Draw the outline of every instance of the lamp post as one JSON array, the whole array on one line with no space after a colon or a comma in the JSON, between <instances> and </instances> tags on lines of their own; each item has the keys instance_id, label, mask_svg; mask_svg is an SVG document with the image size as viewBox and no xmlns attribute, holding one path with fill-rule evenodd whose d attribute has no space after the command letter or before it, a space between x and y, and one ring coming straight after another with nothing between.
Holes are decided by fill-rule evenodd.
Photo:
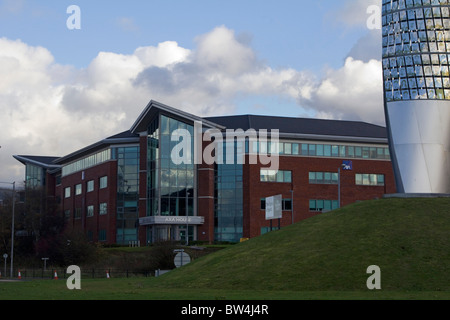
<instances>
[{"instance_id":1,"label":"lamp post","mask_svg":"<svg viewBox=\"0 0 450 320\"><path fill-rule=\"evenodd\" d=\"M11 182L0 182L0 183L5 184L12 184L13 186L13 190L12 209L12 220L11 225L12 223L11 232L11 258L10 273L10 277L13 278L13 266L14 246L14 230L15 210L15 182L9 183Z\"/></svg>"},{"instance_id":2,"label":"lamp post","mask_svg":"<svg viewBox=\"0 0 450 320\"><path fill-rule=\"evenodd\" d=\"M294 190L290 190L291 194L291 210L292 220L292 224L294 224L294 210L293 212L294 208L293 210L294 206L294 202L293 197Z\"/></svg>"},{"instance_id":3,"label":"lamp post","mask_svg":"<svg viewBox=\"0 0 450 320\"><path fill-rule=\"evenodd\" d=\"M6 277L6 272L7 262L8 254L4 253L6 254L3 254L3 257L5 261L4 262L4 273Z\"/></svg>"},{"instance_id":4,"label":"lamp post","mask_svg":"<svg viewBox=\"0 0 450 320\"><path fill-rule=\"evenodd\" d=\"M341 206L341 168L344 168L345 166L344 162L341 166L338 167L338 208L342 207Z\"/></svg>"},{"instance_id":5,"label":"lamp post","mask_svg":"<svg viewBox=\"0 0 450 320\"><path fill-rule=\"evenodd\" d=\"M189 220L188 203L188 199L189 193L186 187L186 197L185 201L186 219L186 246L189 246Z\"/></svg>"}]
</instances>

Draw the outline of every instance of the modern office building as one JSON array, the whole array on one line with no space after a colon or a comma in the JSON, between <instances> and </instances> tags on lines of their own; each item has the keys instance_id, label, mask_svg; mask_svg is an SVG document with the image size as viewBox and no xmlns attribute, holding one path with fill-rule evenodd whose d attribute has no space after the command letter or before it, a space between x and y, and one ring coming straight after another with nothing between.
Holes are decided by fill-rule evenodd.
<instances>
[{"instance_id":1,"label":"modern office building","mask_svg":"<svg viewBox=\"0 0 450 320\"><path fill-rule=\"evenodd\" d=\"M396 192L388 145L386 127L360 122L249 115L213 117L202 118L152 100L129 130L105 139L63 157L14 156L26 166L26 183L31 187L43 187L58 199L68 227L83 231L91 241L123 244L136 243L145 244L167 240L229 241L236 242L243 238L252 238L273 230L357 201L383 197L387 193ZM280 195L280 218L275 220L266 220L266 198Z\"/></svg>"},{"instance_id":2,"label":"modern office building","mask_svg":"<svg viewBox=\"0 0 450 320\"><path fill-rule=\"evenodd\" d=\"M382 5L383 64L384 80L385 110L394 172L399 193L450 194L450 82L449 71L450 49L450 3L446 0L383 0Z\"/></svg>"}]
</instances>

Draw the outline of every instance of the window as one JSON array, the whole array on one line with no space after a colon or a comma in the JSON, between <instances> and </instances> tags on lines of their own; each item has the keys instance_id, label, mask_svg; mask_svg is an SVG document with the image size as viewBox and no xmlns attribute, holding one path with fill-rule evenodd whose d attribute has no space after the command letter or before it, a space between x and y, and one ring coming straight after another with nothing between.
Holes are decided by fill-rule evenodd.
<instances>
[{"instance_id":1,"label":"window","mask_svg":"<svg viewBox=\"0 0 450 320\"><path fill-rule=\"evenodd\" d=\"M299 153L299 144L295 143L293 144L292 145L292 154L294 155L298 155Z\"/></svg>"},{"instance_id":2,"label":"window","mask_svg":"<svg viewBox=\"0 0 450 320\"><path fill-rule=\"evenodd\" d=\"M310 172L309 175L309 183L312 184L338 184L338 173L324 172Z\"/></svg>"},{"instance_id":3,"label":"window","mask_svg":"<svg viewBox=\"0 0 450 320\"><path fill-rule=\"evenodd\" d=\"M100 241L106 241L106 231L105 229L101 229L99 232L98 239Z\"/></svg>"},{"instance_id":4,"label":"window","mask_svg":"<svg viewBox=\"0 0 450 320\"><path fill-rule=\"evenodd\" d=\"M77 195L81 195L82 191L82 186L81 184L77 184L75 187L75 194Z\"/></svg>"},{"instance_id":5,"label":"window","mask_svg":"<svg viewBox=\"0 0 450 320\"><path fill-rule=\"evenodd\" d=\"M75 211L75 217L73 218L77 219L81 219L81 210L82 212L81 208L76 208Z\"/></svg>"},{"instance_id":6,"label":"window","mask_svg":"<svg viewBox=\"0 0 450 320\"><path fill-rule=\"evenodd\" d=\"M107 176L103 176L105 177L101 177L100 180L100 189L102 189L107 188L108 178Z\"/></svg>"},{"instance_id":7,"label":"window","mask_svg":"<svg viewBox=\"0 0 450 320\"><path fill-rule=\"evenodd\" d=\"M94 181L92 180L90 181L88 181L87 184L87 192L91 192L94 191Z\"/></svg>"},{"instance_id":8,"label":"window","mask_svg":"<svg viewBox=\"0 0 450 320\"><path fill-rule=\"evenodd\" d=\"M70 218L70 210L65 210L64 213L65 218L68 219Z\"/></svg>"},{"instance_id":9,"label":"window","mask_svg":"<svg viewBox=\"0 0 450 320\"><path fill-rule=\"evenodd\" d=\"M71 195L71 187L67 187L63 190L65 190L64 192L65 198L69 198Z\"/></svg>"},{"instance_id":10,"label":"window","mask_svg":"<svg viewBox=\"0 0 450 320\"><path fill-rule=\"evenodd\" d=\"M310 211L321 212L325 212L337 209L339 208L339 205L338 200L311 200L310 199L309 204Z\"/></svg>"},{"instance_id":11,"label":"window","mask_svg":"<svg viewBox=\"0 0 450 320\"><path fill-rule=\"evenodd\" d=\"M322 156L320 157L324 156L324 145L317 145L316 148L316 155L318 156Z\"/></svg>"},{"instance_id":12,"label":"window","mask_svg":"<svg viewBox=\"0 0 450 320\"><path fill-rule=\"evenodd\" d=\"M95 206L91 205L87 207L87 217L93 217L94 215L94 207Z\"/></svg>"},{"instance_id":13,"label":"window","mask_svg":"<svg viewBox=\"0 0 450 320\"><path fill-rule=\"evenodd\" d=\"M287 183L291 183L292 181L292 173L291 171L287 171L279 170L278 171L274 170L261 169L260 172L260 181L263 182L270 182Z\"/></svg>"},{"instance_id":14,"label":"window","mask_svg":"<svg viewBox=\"0 0 450 320\"><path fill-rule=\"evenodd\" d=\"M356 185L369 186L384 186L385 184L385 176L381 174L356 174L355 177L355 181Z\"/></svg>"},{"instance_id":15,"label":"window","mask_svg":"<svg viewBox=\"0 0 450 320\"><path fill-rule=\"evenodd\" d=\"M284 154L292 154L292 144L290 143L285 143L284 146Z\"/></svg>"},{"instance_id":16,"label":"window","mask_svg":"<svg viewBox=\"0 0 450 320\"><path fill-rule=\"evenodd\" d=\"M282 210L285 211L291 211L292 209L292 199L283 199L282 202Z\"/></svg>"},{"instance_id":17,"label":"window","mask_svg":"<svg viewBox=\"0 0 450 320\"><path fill-rule=\"evenodd\" d=\"M100 203L99 208L99 213L100 215L104 215L107 214L107 203Z\"/></svg>"}]
</instances>

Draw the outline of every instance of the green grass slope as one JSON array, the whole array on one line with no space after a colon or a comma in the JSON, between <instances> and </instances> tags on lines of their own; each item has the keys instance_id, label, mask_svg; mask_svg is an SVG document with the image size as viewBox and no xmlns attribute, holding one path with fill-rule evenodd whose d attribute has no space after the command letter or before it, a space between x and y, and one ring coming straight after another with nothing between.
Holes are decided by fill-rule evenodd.
<instances>
[{"instance_id":1,"label":"green grass slope","mask_svg":"<svg viewBox=\"0 0 450 320\"><path fill-rule=\"evenodd\" d=\"M446 198L436 199L383 199L357 203L338 210L320 215L282 229L231 247L195 260L190 264L166 274L152 281L152 286L164 288L174 288L240 290L292 290L299 291L332 290L344 291L353 290L367 290L366 282L370 274L365 273L370 265L378 265L381 270L381 286L383 290L420 291L450 291L450 199Z\"/></svg>"}]
</instances>

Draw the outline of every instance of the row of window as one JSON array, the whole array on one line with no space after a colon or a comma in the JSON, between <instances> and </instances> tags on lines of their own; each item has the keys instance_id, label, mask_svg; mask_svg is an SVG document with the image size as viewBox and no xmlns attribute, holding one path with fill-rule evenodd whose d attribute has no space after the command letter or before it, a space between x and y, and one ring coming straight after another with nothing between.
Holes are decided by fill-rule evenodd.
<instances>
[{"instance_id":1,"label":"row of window","mask_svg":"<svg viewBox=\"0 0 450 320\"><path fill-rule=\"evenodd\" d=\"M382 57L386 59L386 58L393 57L399 55L414 55L422 53L426 56L428 53L435 54L441 54L450 53L450 43L447 39L446 42L436 42L425 43L406 43L389 46L383 48L383 52ZM446 33L446 39L450 38L450 33Z\"/></svg>"},{"instance_id":2,"label":"row of window","mask_svg":"<svg viewBox=\"0 0 450 320\"><path fill-rule=\"evenodd\" d=\"M263 182L272 182L287 183L291 183L292 181L292 171L275 170L261 169L260 172L260 181Z\"/></svg>"},{"instance_id":3,"label":"row of window","mask_svg":"<svg viewBox=\"0 0 450 320\"><path fill-rule=\"evenodd\" d=\"M385 184L385 176L381 174L357 174L356 173L355 178L356 185L369 186L384 186Z\"/></svg>"},{"instance_id":4,"label":"row of window","mask_svg":"<svg viewBox=\"0 0 450 320\"><path fill-rule=\"evenodd\" d=\"M392 12L398 10L411 9L424 6L428 6L428 8L423 9L428 11L433 9L433 13L436 8L430 8L429 6L435 6L449 4L450 2L447 0L383 0L382 13ZM421 8L417 10L422 10Z\"/></svg>"},{"instance_id":5,"label":"row of window","mask_svg":"<svg viewBox=\"0 0 450 320\"><path fill-rule=\"evenodd\" d=\"M386 78L385 85L385 90L412 89L439 88L450 88L450 82L448 76L448 67L430 66L424 68L426 71L426 76L420 71L411 77L403 75L398 78ZM441 78L441 70L446 73L444 78ZM423 69L421 67L417 67L414 69ZM408 73L409 76L409 70Z\"/></svg>"},{"instance_id":6,"label":"row of window","mask_svg":"<svg viewBox=\"0 0 450 320\"><path fill-rule=\"evenodd\" d=\"M260 182L269 182L292 183L292 171L283 171L281 170L277 171L273 170L261 169L260 172ZM355 176L355 185L372 186L385 186L385 175L381 174L364 174L357 173ZM338 184L338 180L339 178L338 173L334 172L309 172L309 184Z\"/></svg>"},{"instance_id":7,"label":"row of window","mask_svg":"<svg viewBox=\"0 0 450 320\"><path fill-rule=\"evenodd\" d=\"M106 149L95 154L91 155L69 164L62 167L62 175L63 177L83 170L97 165L110 160L111 158L111 149Z\"/></svg>"},{"instance_id":8,"label":"row of window","mask_svg":"<svg viewBox=\"0 0 450 320\"><path fill-rule=\"evenodd\" d=\"M292 199L282 199L282 211L291 211L292 209ZM265 210L266 208L266 198L261 198L260 202L260 206L261 210Z\"/></svg>"},{"instance_id":9,"label":"row of window","mask_svg":"<svg viewBox=\"0 0 450 320\"><path fill-rule=\"evenodd\" d=\"M402 53L436 52L446 52L444 43L450 41L450 31L441 29L435 30L412 31L400 29L396 32L395 28L391 32L387 31L388 33L382 37L382 47L388 47L405 45L409 45L409 50ZM448 22L450 29L450 18ZM406 46L401 49L406 50Z\"/></svg>"},{"instance_id":10,"label":"row of window","mask_svg":"<svg viewBox=\"0 0 450 320\"><path fill-rule=\"evenodd\" d=\"M106 241L106 235L107 233L105 229L100 229L98 235L98 241ZM94 236L94 232L90 230L88 230L87 233L87 237L88 241L93 241L94 239L93 234Z\"/></svg>"},{"instance_id":11,"label":"row of window","mask_svg":"<svg viewBox=\"0 0 450 320\"><path fill-rule=\"evenodd\" d=\"M327 157L359 158L362 159L381 159L388 160L390 159L389 148L387 147L352 146L346 145L313 144L303 143L296 143L280 142L276 144L269 142L253 142L252 147L252 152L257 153L274 153L278 150L279 154L284 155L299 155L304 156Z\"/></svg>"},{"instance_id":12,"label":"row of window","mask_svg":"<svg viewBox=\"0 0 450 320\"><path fill-rule=\"evenodd\" d=\"M428 100L432 99L437 100L450 100L450 89L441 89L435 88L437 89L422 89L400 90L395 90L386 92L386 101L391 102L391 101L414 100Z\"/></svg>"},{"instance_id":13,"label":"row of window","mask_svg":"<svg viewBox=\"0 0 450 320\"><path fill-rule=\"evenodd\" d=\"M309 210L312 211L318 212L331 211L339 208L339 201L337 200L320 200L312 199L314 200L309 200Z\"/></svg>"},{"instance_id":14,"label":"row of window","mask_svg":"<svg viewBox=\"0 0 450 320\"><path fill-rule=\"evenodd\" d=\"M382 34L384 35L401 30L405 32L410 31L418 31L438 29L450 29L450 20L448 16L448 7L445 8L442 8L445 12L446 17L437 16L435 17L423 17L423 13L420 18L413 10L396 12L397 13L384 15L382 19L382 25L385 27L382 30ZM412 15L412 19L409 19L410 12ZM418 8L416 12L420 12L422 10ZM435 8L440 11L441 8ZM408 21L406 19L408 15Z\"/></svg>"},{"instance_id":15,"label":"row of window","mask_svg":"<svg viewBox=\"0 0 450 320\"><path fill-rule=\"evenodd\" d=\"M99 179L99 189L103 189L107 188L108 181L108 177L104 176ZM95 186L94 185L94 180L91 180L86 183L86 188L87 192L91 192L94 191ZM82 184L78 184L74 186L75 191L75 195L81 195L83 191L82 192L83 187ZM66 198L70 198L72 188L67 186L64 190L64 197Z\"/></svg>"},{"instance_id":16,"label":"row of window","mask_svg":"<svg viewBox=\"0 0 450 320\"><path fill-rule=\"evenodd\" d=\"M106 215L108 212L108 208L107 203L100 203L99 205L98 214L101 215ZM86 217L93 217L95 212L95 207L94 205L90 205L86 207ZM76 208L74 214L74 218L77 219L81 219L82 215L82 209L80 208ZM69 220L71 212L70 210L65 210L65 218Z\"/></svg>"},{"instance_id":17,"label":"row of window","mask_svg":"<svg viewBox=\"0 0 450 320\"><path fill-rule=\"evenodd\" d=\"M450 55L444 54L419 54L417 55L393 57L383 59L384 79L401 78L419 76L448 76L449 69L447 65L450 60Z\"/></svg>"},{"instance_id":18,"label":"row of window","mask_svg":"<svg viewBox=\"0 0 450 320\"><path fill-rule=\"evenodd\" d=\"M309 172L309 183L312 184L338 184L338 181L339 177L337 171L336 173L326 172Z\"/></svg>"},{"instance_id":19,"label":"row of window","mask_svg":"<svg viewBox=\"0 0 450 320\"><path fill-rule=\"evenodd\" d=\"M320 200L312 199L314 200L309 200L309 210L315 212L331 211L339 208L339 205L338 200ZM285 211L291 211L292 209L292 199L283 199L282 202L282 210ZM261 198L261 210L265 210L266 208L266 198Z\"/></svg>"}]
</instances>

